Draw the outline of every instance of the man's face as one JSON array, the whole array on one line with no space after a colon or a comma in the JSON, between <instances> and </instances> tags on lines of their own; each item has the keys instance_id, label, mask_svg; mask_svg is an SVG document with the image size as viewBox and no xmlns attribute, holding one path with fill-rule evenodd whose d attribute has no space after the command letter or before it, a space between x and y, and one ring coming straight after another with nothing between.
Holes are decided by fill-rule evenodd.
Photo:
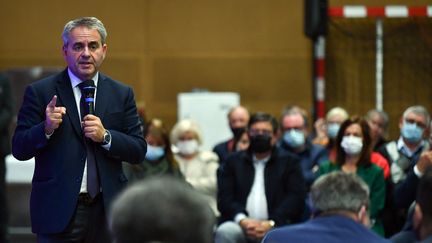
<instances>
[{"instance_id":1,"label":"man's face","mask_svg":"<svg viewBox=\"0 0 432 243\"><path fill-rule=\"evenodd\" d=\"M424 132L423 137L428 137L426 136L430 135L425 133L428 132L428 124L426 124L426 119L424 116L411 112L412 113L408 113L406 117L401 119L400 123L399 124L400 129L402 129L402 128L405 123L408 124L413 124L415 123L418 127L422 128Z\"/></svg>"},{"instance_id":2,"label":"man's face","mask_svg":"<svg viewBox=\"0 0 432 243\"><path fill-rule=\"evenodd\" d=\"M284 132L290 130L290 129L294 129L302 131L305 133L306 131L303 117L299 114L295 114L291 115L287 115L283 118L282 123L282 128Z\"/></svg>"},{"instance_id":3,"label":"man's face","mask_svg":"<svg viewBox=\"0 0 432 243\"><path fill-rule=\"evenodd\" d=\"M249 115L247 111L246 110L241 108L238 108L232 112L229 118L229 124L231 128L239 128L246 127L248 123L249 119Z\"/></svg>"},{"instance_id":4,"label":"man's face","mask_svg":"<svg viewBox=\"0 0 432 243\"><path fill-rule=\"evenodd\" d=\"M373 114L368 120L368 123L371 129L371 134L374 140L384 136L385 128L384 120L377 114Z\"/></svg>"},{"instance_id":5,"label":"man's face","mask_svg":"<svg viewBox=\"0 0 432 243\"><path fill-rule=\"evenodd\" d=\"M69 34L68 42L67 46L63 46L63 54L69 68L75 76L76 75L79 79L84 80L91 79L95 75L103 61L105 57L107 48L106 44L102 45L101 41L101 37L99 33L96 29L90 29L86 27L80 26L73 29Z\"/></svg>"},{"instance_id":6,"label":"man's face","mask_svg":"<svg viewBox=\"0 0 432 243\"><path fill-rule=\"evenodd\" d=\"M253 123L249 129L249 137L251 137L257 135L266 135L271 137L271 144L274 145L276 144L276 140L277 140L276 136L275 136L273 128L270 122L264 121Z\"/></svg>"}]
</instances>

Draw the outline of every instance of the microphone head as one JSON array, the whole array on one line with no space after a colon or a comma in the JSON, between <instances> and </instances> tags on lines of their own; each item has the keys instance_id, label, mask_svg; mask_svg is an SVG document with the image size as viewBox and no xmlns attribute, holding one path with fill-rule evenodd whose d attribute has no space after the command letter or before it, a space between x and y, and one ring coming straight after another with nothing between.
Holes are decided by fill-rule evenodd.
<instances>
[{"instance_id":1,"label":"microphone head","mask_svg":"<svg viewBox=\"0 0 432 243\"><path fill-rule=\"evenodd\" d=\"M94 98L95 91L96 87L93 80L86 80L79 84L80 90L81 88L82 95L84 95L86 99L89 98Z\"/></svg>"},{"instance_id":2,"label":"microphone head","mask_svg":"<svg viewBox=\"0 0 432 243\"><path fill-rule=\"evenodd\" d=\"M94 114L94 96L96 87L93 80L87 80L82 82L78 85L80 89L82 94L82 98L84 98L84 101L86 105L86 109L85 114Z\"/></svg>"}]
</instances>

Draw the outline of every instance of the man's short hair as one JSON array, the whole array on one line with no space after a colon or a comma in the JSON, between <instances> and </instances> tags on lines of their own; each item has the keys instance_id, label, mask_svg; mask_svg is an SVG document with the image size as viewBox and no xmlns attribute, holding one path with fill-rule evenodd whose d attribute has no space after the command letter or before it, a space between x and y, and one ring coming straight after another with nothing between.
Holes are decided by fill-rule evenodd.
<instances>
[{"instance_id":1,"label":"man's short hair","mask_svg":"<svg viewBox=\"0 0 432 243\"><path fill-rule=\"evenodd\" d=\"M64 27L64 29L62 34L63 44L65 46L67 46L69 41L69 35L72 30L77 27L82 27L80 26L86 27L89 29L95 29L99 32L101 39L101 43L104 44L106 43L107 32L106 29L101 21L95 17L82 17L69 21Z\"/></svg>"},{"instance_id":2,"label":"man's short hair","mask_svg":"<svg viewBox=\"0 0 432 243\"><path fill-rule=\"evenodd\" d=\"M422 106L418 105L414 106L412 106L407 108L404 112L403 115L403 119L404 119L409 115L407 114L413 113L417 115L423 116L425 119L425 124L427 127L430 123L430 115L426 108Z\"/></svg>"},{"instance_id":3,"label":"man's short hair","mask_svg":"<svg viewBox=\"0 0 432 243\"><path fill-rule=\"evenodd\" d=\"M215 221L214 215L210 207L203 197L190 186L183 181L177 178L165 176L166 177L154 177L137 182L124 191L114 202L111 208L110 221L110 226L113 237L116 243L142 242L166 242L187 243L194 242L211 243L213 228Z\"/></svg>"},{"instance_id":4,"label":"man's short hair","mask_svg":"<svg viewBox=\"0 0 432 243\"><path fill-rule=\"evenodd\" d=\"M281 126L283 126L283 121L286 116L297 115L301 115L304 121L303 127L308 127L308 114L306 110L298 106L294 105L291 106L286 106L282 112L282 113L280 121Z\"/></svg>"},{"instance_id":5,"label":"man's short hair","mask_svg":"<svg viewBox=\"0 0 432 243\"><path fill-rule=\"evenodd\" d=\"M320 177L314 182L311 188L311 197L314 208L318 213L321 213L337 211L346 211L355 213L359 212L362 206L368 206L369 198L369 190L367 185L361 178L354 174L341 172L340 171L327 174Z\"/></svg>"},{"instance_id":6,"label":"man's short hair","mask_svg":"<svg viewBox=\"0 0 432 243\"><path fill-rule=\"evenodd\" d=\"M368 111L365 117L366 120L370 121L374 115L378 115L383 122L383 128L385 131L388 127L389 121L389 117L387 113L385 111L376 109L372 109Z\"/></svg>"},{"instance_id":7,"label":"man's short hair","mask_svg":"<svg viewBox=\"0 0 432 243\"><path fill-rule=\"evenodd\" d=\"M278 123L276 119L271 115L267 113L261 112L256 112L258 113L253 114L250 119L248 125L248 130L254 124L260 122L269 122L271 125L273 129L273 132L275 135L278 131Z\"/></svg>"}]
</instances>

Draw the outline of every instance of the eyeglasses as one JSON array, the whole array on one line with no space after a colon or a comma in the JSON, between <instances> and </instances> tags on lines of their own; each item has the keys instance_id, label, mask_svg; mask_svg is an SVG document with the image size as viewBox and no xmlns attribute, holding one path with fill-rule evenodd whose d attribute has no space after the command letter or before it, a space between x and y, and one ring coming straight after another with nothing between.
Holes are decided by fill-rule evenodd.
<instances>
[{"instance_id":1,"label":"eyeglasses","mask_svg":"<svg viewBox=\"0 0 432 243\"><path fill-rule=\"evenodd\" d=\"M274 131L268 130L260 130L253 129L249 130L249 135L252 136L261 135L272 136L273 132Z\"/></svg>"},{"instance_id":2,"label":"eyeglasses","mask_svg":"<svg viewBox=\"0 0 432 243\"><path fill-rule=\"evenodd\" d=\"M405 121L406 123L411 124L415 124L419 127L423 128L424 130L426 127L427 126L423 123L415 120L414 119L406 118Z\"/></svg>"}]
</instances>

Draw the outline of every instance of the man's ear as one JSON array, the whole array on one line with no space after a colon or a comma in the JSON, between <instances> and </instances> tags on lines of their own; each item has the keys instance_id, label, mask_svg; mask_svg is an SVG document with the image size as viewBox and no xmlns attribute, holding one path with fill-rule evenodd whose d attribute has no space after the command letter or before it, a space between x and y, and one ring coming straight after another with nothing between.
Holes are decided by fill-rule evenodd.
<instances>
[{"instance_id":1,"label":"man's ear","mask_svg":"<svg viewBox=\"0 0 432 243\"><path fill-rule=\"evenodd\" d=\"M370 219L369 216L367 208L365 205L363 205L358 213L358 221L365 226L369 228L371 227Z\"/></svg>"}]
</instances>

